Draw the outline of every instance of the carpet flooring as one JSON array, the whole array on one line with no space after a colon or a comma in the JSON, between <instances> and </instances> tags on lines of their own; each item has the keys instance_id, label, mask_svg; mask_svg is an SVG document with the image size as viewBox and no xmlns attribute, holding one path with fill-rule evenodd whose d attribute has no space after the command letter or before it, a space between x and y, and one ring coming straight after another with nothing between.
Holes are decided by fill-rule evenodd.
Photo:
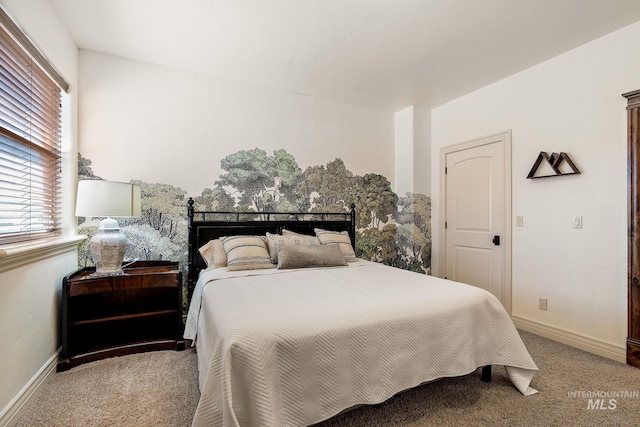
<instances>
[{"instance_id":1,"label":"carpet flooring","mask_svg":"<svg viewBox=\"0 0 640 427\"><path fill-rule=\"evenodd\" d=\"M480 371L461 377L444 379L400 393L380 405L361 407L336 416L316 425L316 427L384 427L471 426L640 426L640 370L525 332L520 333L540 371L533 379L532 386L540 393L525 398L512 386L503 367L493 366L493 381L487 384L480 381ZM196 356L192 349L180 352L166 351L145 353L104 360L80 366L66 372L55 374L17 424L22 427L41 426L89 427L96 426L189 426L199 399Z\"/></svg>"}]
</instances>

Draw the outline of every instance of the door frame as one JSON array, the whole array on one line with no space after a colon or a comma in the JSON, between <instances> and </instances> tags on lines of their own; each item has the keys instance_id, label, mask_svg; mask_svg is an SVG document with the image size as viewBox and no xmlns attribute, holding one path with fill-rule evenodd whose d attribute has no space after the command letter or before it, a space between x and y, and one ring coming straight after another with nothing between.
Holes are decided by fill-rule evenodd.
<instances>
[{"instance_id":1,"label":"door frame","mask_svg":"<svg viewBox=\"0 0 640 427\"><path fill-rule=\"evenodd\" d=\"M440 186L440 201L439 205L440 221L439 228L440 232L439 253L439 276L443 278L446 273L446 242L447 237L445 227L447 201L446 196L446 181L447 177L445 173L446 155L452 153L478 147L502 140L504 152L504 222L504 235L502 239L503 253L503 286L504 306L508 314L511 315L512 303L512 210L511 183L512 179L511 144L511 129L505 131L459 143L441 147L440 152L440 171L441 175Z\"/></svg>"}]
</instances>

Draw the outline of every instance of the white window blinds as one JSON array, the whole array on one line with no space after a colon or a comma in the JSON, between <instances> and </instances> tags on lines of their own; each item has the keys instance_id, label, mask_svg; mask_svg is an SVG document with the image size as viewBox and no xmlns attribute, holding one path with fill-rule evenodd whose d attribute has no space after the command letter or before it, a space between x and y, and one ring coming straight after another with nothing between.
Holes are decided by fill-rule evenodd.
<instances>
[{"instance_id":1,"label":"white window blinds","mask_svg":"<svg viewBox=\"0 0 640 427\"><path fill-rule=\"evenodd\" d=\"M57 83L45 73L37 61L16 41L16 37L0 25L0 244L53 236L59 234L58 204L60 164L61 91Z\"/></svg>"}]
</instances>

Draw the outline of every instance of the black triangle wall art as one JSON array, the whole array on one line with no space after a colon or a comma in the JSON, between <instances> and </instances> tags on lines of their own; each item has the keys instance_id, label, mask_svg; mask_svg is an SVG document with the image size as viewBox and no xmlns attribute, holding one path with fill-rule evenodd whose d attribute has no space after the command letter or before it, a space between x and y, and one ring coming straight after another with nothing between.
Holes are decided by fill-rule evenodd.
<instances>
[{"instance_id":1,"label":"black triangle wall art","mask_svg":"<svg viewBox=\"0 0 640 427\"><path fill-rule=\"evenodd\" d=\"M550 177L568 175L579 174L581 173L571 159L568 154L564 152L548 154L547 152L540 152L526 179L533 179ZM551 168L556 173L551 175L535 176L536 172L543 160L547 161ZM571 168L572 172L561 172L560 167L564 161Z\"/></svg>"}]
</instances>

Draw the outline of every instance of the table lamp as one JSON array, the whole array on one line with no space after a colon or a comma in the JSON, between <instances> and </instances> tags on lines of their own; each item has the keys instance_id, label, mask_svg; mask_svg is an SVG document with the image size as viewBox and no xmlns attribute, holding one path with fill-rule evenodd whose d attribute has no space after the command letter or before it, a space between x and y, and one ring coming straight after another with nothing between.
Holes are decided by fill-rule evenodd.
<instances>
[{"instance_id":1,"label":"table lamp","mask_svg":"<svg viewBox=\"0 0 640 427\"><path fill-rule=\"evenodd\" d=\"M93 217L107 217L100 222L97 233L90 241L90 247L93 260L96 267L96 275L122 274L122 263L126 251L127 241L126 237L122 234L117 221L111 217L115 216L122 217L133 217L141 215L141 190L139 185L127 183L98 180L80 180L78 186L76 208L76 216Z\"/></svg>"}]
</instances>

